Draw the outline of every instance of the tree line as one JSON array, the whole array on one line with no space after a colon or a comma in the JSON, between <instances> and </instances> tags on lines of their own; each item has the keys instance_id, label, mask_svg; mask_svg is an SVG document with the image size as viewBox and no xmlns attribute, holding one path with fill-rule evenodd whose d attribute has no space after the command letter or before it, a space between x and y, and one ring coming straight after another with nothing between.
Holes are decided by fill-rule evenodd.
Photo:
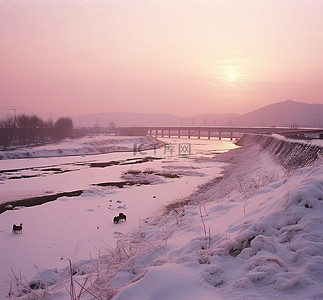
<instances>
[{"instance_id":1,"label":"tree line","mask_svg":"<svg viewBox=\"0 0 323 300\"><path fill-rule=\"evenodd\" d=\"M55 140L59 140L67 137L71 137L73 132L73 123L71 118L67 117L60 117L55 123L51 120L44 120L37 115L33 115L19 114L21 115L7 117L4 119L0 120L0 145L4 147L9 146L24 145L48 141Z\"/></svg>"}]
</instances>

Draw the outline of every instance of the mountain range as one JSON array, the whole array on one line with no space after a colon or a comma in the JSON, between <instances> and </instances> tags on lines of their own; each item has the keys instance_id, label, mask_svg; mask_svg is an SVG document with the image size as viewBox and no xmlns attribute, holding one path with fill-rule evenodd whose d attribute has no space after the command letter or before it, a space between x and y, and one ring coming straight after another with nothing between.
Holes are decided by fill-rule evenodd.
<instances>
[{"instance_id":1,"label":"mountain range","mask_svg":"<svg viewBox=\"0 0 323 300\"><path fill-rule=\"evenodd\" d=\"M271 104L245 114L212 114L196 115L188 117L182 117L172 114L150 114L134 113L112 112L84 115L73 118L74 127L90 127L94 126L105 127L113 125L120 126L230 126L284 126L315 127L323 127L323 104L310 104L288 100L281 102Z\"/></svg>"}]
</instances>

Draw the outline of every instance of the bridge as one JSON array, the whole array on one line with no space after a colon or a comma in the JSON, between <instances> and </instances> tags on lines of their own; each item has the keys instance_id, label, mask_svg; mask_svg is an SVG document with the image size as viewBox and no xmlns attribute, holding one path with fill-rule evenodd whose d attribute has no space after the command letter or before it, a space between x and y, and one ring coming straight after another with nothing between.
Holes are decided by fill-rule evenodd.
<instances>
[{"instance_id":1,"label":"bridge","mask_svg":"<svg viewBox=\"0 0 323 300\"><path fill-rule=\"evenodd\" d=\"M118 128L118 134L123 135L145 135L165 137L188 137L186 138L196 137L199 139L202 137L206 137L209 139L215 137L220 139L225 137L230 139L237 138L246 133L257 134L271 134L275 133L284 135L288 137L301 137L306 135L304 134L310 135L316 138L323 138L323 129L298 128L300 129L285 127L254 127L232 126L145 126L143 127L122 127Z\"/></svg>"}]
</instances>

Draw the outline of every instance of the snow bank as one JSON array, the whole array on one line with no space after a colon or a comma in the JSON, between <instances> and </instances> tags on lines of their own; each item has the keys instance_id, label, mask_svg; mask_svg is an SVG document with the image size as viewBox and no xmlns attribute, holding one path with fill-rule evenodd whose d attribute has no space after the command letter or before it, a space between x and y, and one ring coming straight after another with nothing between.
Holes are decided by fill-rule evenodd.
<instances>
[{"instance_id":1,"label":"snow bank","mask_svg":"<svg viewBox=\"0 0 323 300\"><path fill-rule=\"evenodd\" d=\"M61 156L82 155L117 152L132 151L140 145L140 150L155 149L163 145L156 137L132 137L116 136L96 135L94 136L88 136L77 139L66 139L57 143L52 143L40 146L22 147L10 147L5 150L0 151L0 160L21 158L40 157L54 157Z\"/></svg>"},{"instance_id":2,"label":"snow bank","mask_svg":"<svg viewBox=\"0 0 323 300\"><path fill-rule=\"evenodd\" d=\"M246 134L239 140L238 145L246 145L256 143L260 145L270 153L274 156L279 159L280 163L286 168L291 170L300 168L311 164L323 155L323 149L322 145L317 144L306 141L296 140L290 140L276 136L262 135L254 135Z\"/></svg>"}]
</instances>

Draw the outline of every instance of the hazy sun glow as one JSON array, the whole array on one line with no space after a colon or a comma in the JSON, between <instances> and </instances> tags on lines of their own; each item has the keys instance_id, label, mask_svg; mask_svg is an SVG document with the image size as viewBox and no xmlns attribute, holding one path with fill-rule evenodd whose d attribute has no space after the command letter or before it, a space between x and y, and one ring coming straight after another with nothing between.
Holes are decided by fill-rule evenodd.
<instances>
[{"instance_id":1,"label":"hazy sun glow","mask_svg":"<svg viewBox=\"0 0 323 300\"><path fill-rule=\"evenodd\" d=\"M235 82L237 79L237 74L236 74L232 72L230 73L228 73L227 76L227 80L231 82Z\"/></svg>"},{"instance_id":2,"label":"hazy sun glow","mask_svg":"<svg viewBox=\"0 0 323 300\"><path fill-rule=\"evenodd\" d=\"M226 77L225 79L230 82L234 82L237 81L238 77L238 73L237 68L236 66L231 65L227 67L226 66L226 71L225 73Z\"/></svg>"}]
</instances>

